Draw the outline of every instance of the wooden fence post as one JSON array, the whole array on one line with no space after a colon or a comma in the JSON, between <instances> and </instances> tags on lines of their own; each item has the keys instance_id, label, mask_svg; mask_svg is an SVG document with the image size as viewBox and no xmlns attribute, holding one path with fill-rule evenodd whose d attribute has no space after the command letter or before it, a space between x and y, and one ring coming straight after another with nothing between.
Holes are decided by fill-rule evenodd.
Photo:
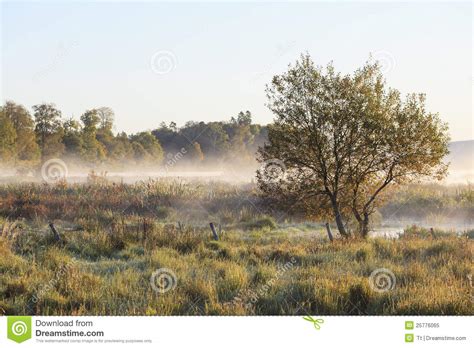
<instances>
[{"instance_id":1,"label":"wooden fence post","mask_svg":"<svg viewBox=\"0 0 474 348\"><path fill-rule=\"evenodd\" d=\"M218 236L217 232L216 232L214 224L211 221L210 225L211 231L212 231L214 240L218 241L217 240L219 239Z\"/></svg>"},{"instance_id":2,"label":"wooden fence post","mask_svg":"<svg viewBox=\"0 0 474 348\"><path fill-rule=\"evenodd\" d=\"M61 241L61 238L54 225L51 221L49 224L49 226L50 228L56 241L59 242Z\"/></svg>"}]
</instances>

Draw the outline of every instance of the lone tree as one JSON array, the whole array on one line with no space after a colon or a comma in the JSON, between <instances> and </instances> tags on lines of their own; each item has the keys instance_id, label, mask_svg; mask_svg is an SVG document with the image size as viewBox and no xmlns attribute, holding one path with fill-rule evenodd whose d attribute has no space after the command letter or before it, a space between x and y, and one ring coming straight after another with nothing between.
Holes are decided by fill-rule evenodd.
<instances>
[{"instance_id":1,"label":"lone tree","mask_svg":"<svg viewBox=\"0 0 474 348\"><path fill-rule=\"evenodd\" d=\"M268 106L276 117L269 129L269 138L267 143L259 149L259 159L263 164L257 175L259 186L265 195L278 199L292 197L292 204L313 208L319 204L330 208L340 234L346 238L351 233L347 228L347 219L352 215L358 223L359 236L366 237L369 231L370 217L387 188L423 178L433 177L439 179L446 175L447 167L441 160L448 152L449 137L446 124L442 123L437 114L430 113L425 110L425 97L421 94L410 94L403 101L398 91L387 87L377 62L368 62L361 68L349 75L343 75L335 71L331 63L324 69L314 64L309 55L302 55L294 66L290 65L286 73L275 76L267 88Z\"/></svg>"}]
</instances>

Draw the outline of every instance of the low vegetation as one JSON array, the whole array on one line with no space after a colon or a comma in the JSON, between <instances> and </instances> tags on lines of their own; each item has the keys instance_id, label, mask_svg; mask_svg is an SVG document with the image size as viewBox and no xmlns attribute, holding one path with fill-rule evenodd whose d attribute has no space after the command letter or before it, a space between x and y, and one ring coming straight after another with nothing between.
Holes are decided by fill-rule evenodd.
<instances>
[{"instance_id":1,"label":"low vegetation","mask_svg":"<svg viewBox=\"0 0 474 348\"><path fill-rule=\"evenodd\" d=\"M65 315L302 315L306 314L387 315L471 315L473 310L472 289L472 231L460 231L456 234L436 229L432 232L417 226L408 228L399 238L337 239L330 244L323 225L316 222L300 221L263 209L252 185L235 185L220 183L187 183L172 181L151 181L130 185L107 183L38 185L30 184L0 186L0 312L4 314ZM172 272L174 285L164 292L155 291L150 280L155 271L165 269ZM393 285L380 292L370 275L381 268L394 274ZM208 222L215 222L219 240L213 240ZM53 222L61 238L55 239L48 222Z\"/></svg>"}]
</instances>

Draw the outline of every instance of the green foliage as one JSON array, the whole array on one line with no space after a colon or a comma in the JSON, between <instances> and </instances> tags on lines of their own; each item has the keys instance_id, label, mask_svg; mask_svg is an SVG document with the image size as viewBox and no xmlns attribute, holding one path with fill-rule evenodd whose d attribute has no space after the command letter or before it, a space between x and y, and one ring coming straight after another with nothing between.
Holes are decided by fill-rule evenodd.
<instances>
[{"instance_id":1,"label":"green foliage","mask_svg":"<svg viewBox=\"0 0 474 348\"><path fill-rule=\"evenodd\" d=\"M86 111L80 118L84 126L82 130L82 141L81 156L83 160L89 163L96 163L104 160L106 155L105 151L105 146L97 140L97 127L101 119L99 115L98 110L95 109Z\"/></svg>"},{"instance_id":2,"label":"green foliage","mask_svg":"<svg viewBox=\"0 0 474 348\"><path fill-rule=\"evenodd\" d=\"M71 118L70 118L65 121L63 125L64 129L64 133L63 142L65 146L65 152L67 156L77 159L80 155L82 151L83 145L83 138L81 134L80 126L79 122L78 122Z\"/></svg>"},{"instance_id":3,"label":"green foliage","mask_svg":"<svg viewBox=\"0 0 474 348\"><path fill-rule=\"evenodd\" d=\"M64 145L62 142L62 138L64 134L61 119L61 111L56 108L54 104L40 104L33 106L35 123L35 129L36 139L41 150L41 155L43 159L60 156L64 150Z\"/></svg>"},{"instance_id":4,"label":"green foliage","mask_svg":"<svg viewBox=\"0 0 474 348\"><path fill-rule=\"evenodd\" d=\"M30 166L34 164L39 160L40 154L39 146L36 142L36 136L34 130L34 122L30 114L22 105L18 105L11 101L7 101L4 105L0 107L0 158L4 165L15 166L20 169L25 166Z\"/></svg>"},{"instance_id":5,"label":"green foliage","mask_svg":"<svg viewBox=\"0 0 474 348\"><path fill-rule=\"evenodd\" d=\"M149 132L142 132L135 135L131 136L132 146L135 152L134 156L136 160L143 161L154 161L159 164L163 158L163 150L158 140Z\"/></svg>"},{"instance_id":6,"label":"green foliage","mask_svg":"<svg viewBox=\"0 0 474 348\"><path fill-rule=\"evenodd\" d=\"M36 142L36 139L34 127L34 122L30 114L22 105L18 105L11 101L7 101L2 108L5 117L10 120L15 130L16 135L15 144L15 152L16 160L25 164L38 162L40 154L39 147Z\"/></svg>"},{"instance_id":7,"label":"green foliage","mask_svg":"<svg viewBox=\"0 0 474 348\"><path fill-rule=\"evenodd\" d=\"M16 151L16 139L17 135L12 123L5 115L4 111L1 109L0 116L0 157L6 164L16 157L15 149Z\"/></svg>"},{"instance_id":8,"label":"green foliage","mask_svg":"<svg viewBox=\"0 0 474 348\"><path fill-rule=\"evenodd\" d=\"M1 108L0 124L1 128L0 156L5 164L18 169L23 166L33 167L39 164L40 159L45 160L56 157L72 160L76 163L88 165L107 164L118 166L132 163L157 166L162 164L166 154L166 159L173 158L179 153L179 160L174 160L173 165L185 158L184 163L190 163L194 165L215 164L216 160L237 166L241 164L254 164L254 154L259 146L263 144L267 136L267 127L251 124L252 116L249 111L239 113L236 118L232 117L229 122L196 122L190 121L180 128L173 122L168 126L162 123L158 129L128 135L123 132L113 133L114 111L106 106L88 110L80 116L80 122L72 118L61 119L62 113L52 104L42 104L33 106L34 120L23 106L7 101Z\"/></svg>"},{"instance_id":9,"label":"green foliage","mask_svg":"<svg viewBox=\"0 0 474 348\"><path fill-rule=\"evenodd\" d=\"M422 178L442 178L446 173L447 167L442 161L447 154L449 137L446 124L441 121L438 115L426 111L424 95L410 94L403 100L397 90L387 87L378 63L368 62L349 76L337 73L331 63L325 68L316 66L308 54L303 56L283 74L275 76L267 90L269 108L275 115L274 123L269 129L269 141L259 150L260 160L265 164L277 161L285 173L275 178L265 170L258 174L259 185L265 195L271 198L279 197L283 200L293 200L301 209L314 207L313 201L325 200L329 203L340 234L347 237L349 232L345 229L344 217L352 214L359 224L358 234L364 238L368 235L370 218L388 187Z\"/></svg>"}]
</instances>

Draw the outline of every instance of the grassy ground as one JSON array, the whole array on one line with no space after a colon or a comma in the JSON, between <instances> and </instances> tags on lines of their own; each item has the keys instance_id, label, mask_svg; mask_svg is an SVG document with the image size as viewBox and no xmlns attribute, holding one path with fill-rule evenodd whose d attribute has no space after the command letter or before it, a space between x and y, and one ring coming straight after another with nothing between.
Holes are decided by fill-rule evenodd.
<instances>
[{"instance_id":1,"label":"grassy ground","mask_svg":"<svg viewBox=\"0 0 474 348\"><path fill-rule=\"evenodd\" d=\"M257 204L248 195L251 189L241 189L229 186L171 185L156 182L137 185L56 185L52 186L30 185L0 186L0 233L0 313L9 314L64 315L269 315L338 314L361 315L446 314L469 315L473 314L472 259L473 243L468 234L456 235L436 232L434 238L427 230L411 227L400 239L338 240L330 244L323 231L317 224L280 222L262 214ZM219 241L212 240L207 221L215 221L223 225ZM47 221L54 221L62 240L56 241L48 226Z\"/></svg>"}]
</instances>

